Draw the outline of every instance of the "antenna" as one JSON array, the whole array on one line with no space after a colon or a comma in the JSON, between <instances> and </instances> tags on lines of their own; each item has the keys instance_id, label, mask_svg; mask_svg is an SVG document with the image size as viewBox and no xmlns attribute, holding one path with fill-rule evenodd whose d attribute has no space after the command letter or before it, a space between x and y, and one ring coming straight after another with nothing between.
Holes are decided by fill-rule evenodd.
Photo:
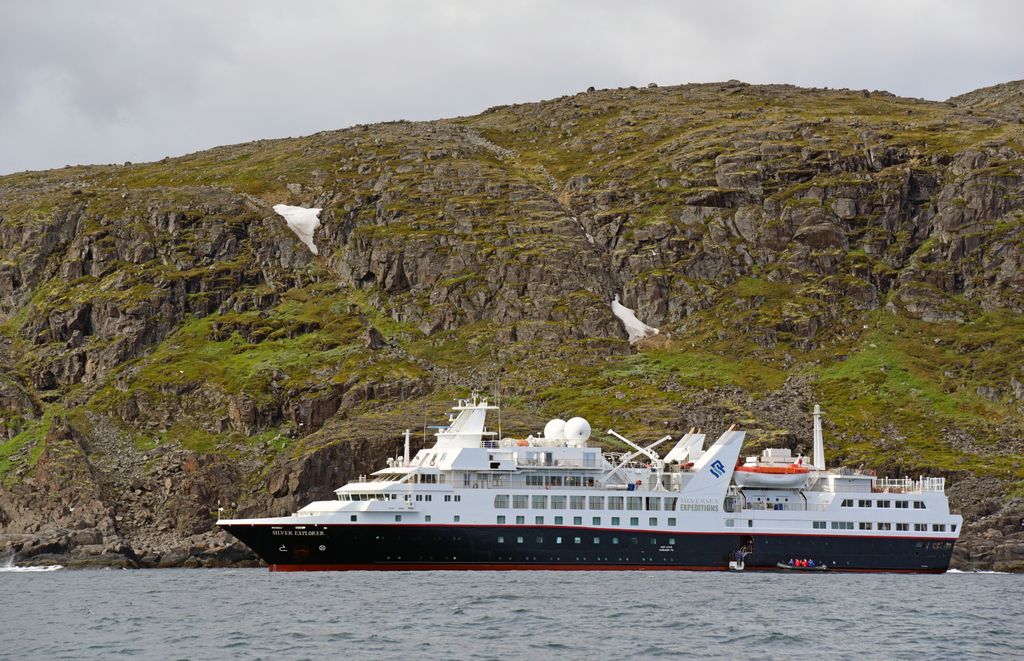
<instances>
[{"instance_id":1,"label":"antenna","mask_svg":"<svg viewBox=\"0 0 1024 661\"><path fill-rule=\"evenodd\" d=\"M823 438L821 422L821 413L820 405L815 404L813 415L813 464L816 469L821 470L825 470L825 464L823 444Z\"/></svg>"},{"instance_id":2,"label":"antenna","mask_svg":"<svg viewBox=\"0 0 1024 661\"><path fill-rule=\"evenodd\" d=\"M496 386L497 394L496 392L497 397L498 417L498 440L500 441L502 437L502 430L501 407L501 396L500 377L498 377Z\"/></svg>"}]
</instances>

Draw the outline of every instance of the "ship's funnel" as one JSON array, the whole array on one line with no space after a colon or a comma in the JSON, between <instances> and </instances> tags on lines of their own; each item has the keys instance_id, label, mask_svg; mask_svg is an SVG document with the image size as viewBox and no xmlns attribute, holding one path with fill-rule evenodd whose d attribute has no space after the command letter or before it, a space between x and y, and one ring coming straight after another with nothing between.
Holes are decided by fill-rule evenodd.
<instances>
[{"instance_id":1,"label":"ship's funnel","mask_svg":"<svg viewBox=\"0 0 1024 661\"><path fill-rule=\"evenodd\" d=\"M813 467L820 470L825 470L825 462L823 444L823 437L821 423L821 411L820 406L816 404L814 407L813 422Z\"/></svg>"}]
</instances>

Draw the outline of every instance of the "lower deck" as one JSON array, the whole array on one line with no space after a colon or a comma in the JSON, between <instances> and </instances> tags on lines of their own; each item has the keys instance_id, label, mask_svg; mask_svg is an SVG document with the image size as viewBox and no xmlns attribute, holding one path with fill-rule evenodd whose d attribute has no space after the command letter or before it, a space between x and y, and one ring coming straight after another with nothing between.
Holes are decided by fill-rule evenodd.
<instances>
[{"instance_id":1,"label":"lower deck","mask_svg":"<svg viewBox=\"0 0 1024 661\"><path fill-rule=\"evenodd\" d=\"M943 572L948 568L955 539L872 536L868 535L691 533L675 531L641 531L557 526L399 525L275 525L234 523L222 526L254 550L274 570L361 569L667 569L726 570L738 551L745 554L746 569L775 569L777 564L794 558L811 559L817 564L844 571Z\"/></svg>"}]
</instances>

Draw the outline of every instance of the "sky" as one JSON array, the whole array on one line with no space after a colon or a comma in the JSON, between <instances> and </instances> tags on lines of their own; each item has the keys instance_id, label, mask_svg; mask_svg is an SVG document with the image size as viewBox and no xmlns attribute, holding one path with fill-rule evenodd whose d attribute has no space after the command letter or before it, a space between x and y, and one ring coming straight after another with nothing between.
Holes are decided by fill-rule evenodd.
<instances>
[{"instance_id":1,"label":"sky","mask_svg":"<svg viewBox=\"0 0 1024 661\"><path fill-rule=\"evenodd\" d=\"M107 0L99 3L76 0L0 1L0 173L61 167L67 164L142 162L255 139L296 136L377 121L430 119L475 114L491 106L547 99L595 88L739 80L752 83L789 83L803 86L887 90L903 96L940 100L981 87L1024 78L1024 1L860 0L609 1L601 0L408 0L271 2L263 0Z\"/></svg>"}]
</instances>

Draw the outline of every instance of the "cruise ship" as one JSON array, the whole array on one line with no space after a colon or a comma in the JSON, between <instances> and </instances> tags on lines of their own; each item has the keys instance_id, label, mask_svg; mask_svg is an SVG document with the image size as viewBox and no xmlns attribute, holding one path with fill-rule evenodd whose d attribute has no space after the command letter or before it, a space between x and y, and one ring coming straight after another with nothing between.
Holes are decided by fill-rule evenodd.
<instances>
[{"instance_id":1,"label":"cruise ship","mask_svg":"<svg viewBox=\"0 0 1024 661\"><path fill-rule=\"evenodd\" d=\"M883 479L863 470L825 469L820 408L813 410L813 460L793 456L788 449L766 449L760 456L740 457L745 432L731 427L705 449L705 435L691 429L661 454L673 435L642 446L609 429L630 450L610 453L588 445L591 429L586 419L551 420L539 436L505 437L487 428L486 419L497 407L475 394L455 405L448 424L437 431L433 446L410 456L408 429L403 454L388 459L384 468L336 489L336 499L313 502L285 518L222 519L216 523L247 545L275 571L311 570L516 569L589 570L780 570L803 567L829 571L946 572L963 518L950 512L943 477Z\"/></svg>"}]
</instances>

